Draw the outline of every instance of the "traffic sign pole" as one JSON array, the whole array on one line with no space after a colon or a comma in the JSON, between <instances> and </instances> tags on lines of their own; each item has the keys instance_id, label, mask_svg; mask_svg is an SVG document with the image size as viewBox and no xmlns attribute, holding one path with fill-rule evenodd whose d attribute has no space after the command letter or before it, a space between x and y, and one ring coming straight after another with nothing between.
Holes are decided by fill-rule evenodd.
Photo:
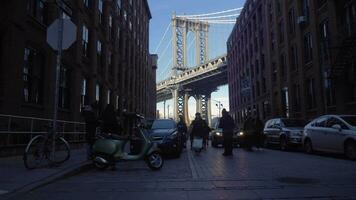
<instances>
[{"instance_id":1,"label":"traffic sign pole","mask_svg":"<svg viewBox=\"0 0 356 200\"><path fill-rule=\"evenodd\" d=\"M61 63L62 53L63 30L63 12L60 5L58 7L59 12L58 35L57 51L57 55L55 73L55 79L54 98L54 102L53 121L53 141L52 152L53 160L55 160L55 141L57 133L57 120L59 95L59 84ZM61 1L57 2L59 4L61 4Z\"/></svg>"}]
</instances>

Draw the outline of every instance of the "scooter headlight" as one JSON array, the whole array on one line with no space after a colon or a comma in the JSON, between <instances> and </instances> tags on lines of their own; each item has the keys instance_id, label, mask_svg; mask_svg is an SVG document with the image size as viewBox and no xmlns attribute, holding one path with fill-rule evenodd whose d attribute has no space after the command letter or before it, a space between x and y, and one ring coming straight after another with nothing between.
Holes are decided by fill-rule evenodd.
<instances>
[{"instance_id":1,"label":"scooter headlight","mask_svg":"<svg viewBox=\"0 0 356 200\"><path fill-rule=\"evenodd\" d=\"M239 136L243 136L244 134L243 130L242 132L241 130L238 134Z\"/></svg>"},{"instance_id":2,"label":"scooter headlight","mask_svg":"<svg viewBox=\"0 0 356 200\"><path fill-rule=\"evenodd\" d=\"M220 132L216 132L217 137L218 136L222 136L222 133Z\"/></svg>"}]
</instances>

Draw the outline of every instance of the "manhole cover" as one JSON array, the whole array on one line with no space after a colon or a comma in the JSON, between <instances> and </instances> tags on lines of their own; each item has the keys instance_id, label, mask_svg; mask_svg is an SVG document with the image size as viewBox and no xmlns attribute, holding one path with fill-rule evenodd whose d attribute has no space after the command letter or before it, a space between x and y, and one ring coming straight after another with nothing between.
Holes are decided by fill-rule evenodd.
<instances>
[{"instance_id":1,"label":"manhole cover","mask_svg":"<svg viewBox=\"0 0 356 200\"><path fill-rule=\"evenodd\" d=\"M280 177L282 178L278 178L277 181L284 183L299 184L313 184L318 182L317 180L308 178L291 177Z\"/></svg>"}]
</instances>

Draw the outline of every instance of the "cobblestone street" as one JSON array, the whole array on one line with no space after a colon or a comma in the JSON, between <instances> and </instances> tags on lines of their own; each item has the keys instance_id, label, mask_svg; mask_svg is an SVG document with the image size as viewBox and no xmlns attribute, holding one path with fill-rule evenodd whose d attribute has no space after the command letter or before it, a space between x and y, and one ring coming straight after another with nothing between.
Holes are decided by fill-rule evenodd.
<instances>
[{"instance_id":1,"label":"cobblestone street","mask_svg":"<svg viewBox=\"0 0 356 200\"><path fill-rule=\"evenodd\" d=\"M234 149L234 157L225 157L221 156L223 149L210 148L205 152L197 155L189 150L185 150L180 159L167 159L162 170L157 172L149 170L144 162L134 162L118 163L118 171L100 171L93 169L67 179L58 181L15 199L136 199L236 199L356 199L356 173L355 169L356 163L345 159L318 155L308 155L297 152L284 152L273 150L267 150L251 152L247 152L241 149Z\"/></svg>"}]
</instances>

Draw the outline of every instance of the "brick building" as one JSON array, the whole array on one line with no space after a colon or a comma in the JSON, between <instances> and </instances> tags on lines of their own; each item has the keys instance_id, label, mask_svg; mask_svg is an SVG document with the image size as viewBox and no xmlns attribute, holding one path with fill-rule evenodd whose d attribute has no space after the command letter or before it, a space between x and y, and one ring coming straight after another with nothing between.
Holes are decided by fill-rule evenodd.
<instances>
[{"instance_id":1,"label":"brick building","mask_svg":"<svg viewBox=\"0 0 356 200\"><path fill-rule=\"evenodd\" d=\"M346 114L356 114L356 108L356 26L356 3L352 0L342 0L338 1L328 0L269 0L263 1L247 0L240 16L227 43L228 49L228 69L230 104L230 110L236 121L241 124L248 113L254 112L258 114L261 119L266 120L273 117L298 117L308 119L327 113Z\"/></svg>"},{"instance_id":2,"label":"brick building","mask_svg":"<svg viewBox=\"0 0 356 200\"><path fill-rule=\"evenodd\" d=\"M59 102L59 119L81 121L80 108L85 104L89 104L97 100L103 108L110 103L120 110L124 108L151 117L155 116L155 91L155 78L156 68L149 53L149 22L152 16L146 0L66 0L69 11L64 12L64 18L70 18L77 26L77 40L68 50L64 51L60 73ZM4 114L48 118L52 117L54 103L54 72L56 60L56 55L46 42L46 29L58 16L58 9L54 1L34 0L17 0L3 2L0 8L0 113Z\"/></svg>"}]
</instances>

